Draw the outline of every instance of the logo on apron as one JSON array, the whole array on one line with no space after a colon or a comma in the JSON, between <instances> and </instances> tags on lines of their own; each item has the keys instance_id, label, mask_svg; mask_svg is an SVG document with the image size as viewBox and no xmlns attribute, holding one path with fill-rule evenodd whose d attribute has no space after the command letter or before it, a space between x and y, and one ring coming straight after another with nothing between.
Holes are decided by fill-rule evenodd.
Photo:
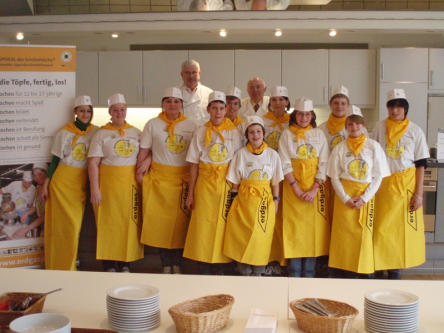
<instances>
[{"instance_id":1,"label":"logo on apron","mask_svg":"<svg viewBox=\"0 0 444 333\"><path fill-rule=\"evenodd\" d=\"M131 218L133 223L138 224L139 220L139 210L141 206L140 203L139 193L136 185L132 185L132 193L131 212Z\"/></svg>"},{"instance_id":2,"label":"logo on apron","mask_svg":"<svg viewBox=\"0 0 444 333\"><path fill-rule=\"evenodd\" d=\"M259 225L265 234L266 230L268 219L268 213L269 209L268 202L269 192L265 189L264 188L262 195L258 208L258 213L257 213Z\"/></svg>"},{"instance_id":3,"label":"logo on apron","mask_svg":"<svg viewBox=\"0 0 444 333\"><path fill-rule=\"evenodd\" d=\"M344 137L340 134L338 134L334 136L333 137L330 144L332 150L337 144L338 144L344 140Z\"/></svg>"},{"instance_id":4,"label":"logo on apron","mask_svg":"<svg viewBox=\"0 0 444 333\"><path fill-rule=\"evenodd\" d=\"M386 149L385 149L388 156L393 159L397 159L401 158L404 154L405 150L405 146L399 142L398 142L396 146L390 146L386 145Z\"/></svg>"},{"instance_id":5,"label":"logo on apron","mask_svg":"<svg viewBox=\"0 0 444 333\"><path fill-rule=\"evenodd\" d=\"M223 209L220 210L222 215L223 220L226 221L232 202L231 197L231 188L232 186L230 182L225 182L224 192L223 205Z\"/></svg>"},{"instance_id":6,"label":"logo on apron","mask_svg":"<svg viewBox=\"0 0 444 333\"><path fill-rule=\"evenodd\" d=\"M279 131L274 131L267 136L265 141L266 141L269 146L275 150L278 150L278 145L281 134Z\"/></svg>"},{"instance_id":7,"label":"logo on apron","mask_svg":"<svg viewBox=\"0 0 444 333\"><path fill-rule=\"evenodd\" d=\"M348 173L354 178L359 180L364 178L367 177L368 173L368 165L364 160L360 159L355 159L349 163L348 166Z\"/></svg>"},{"instance_id":8,"label":"logo on apron","mask_svg":"<svg viewBox=\"0 0 444 333\"><path fill-rule=\"evenodd\" d=\"M211 144L208 154L210 158L213 162L221 162L225 161L228 155L228 151L224 144L218 143L216 143L212 145Z\"/></svg>"},{"instance_id":9,"label":"logo on apron","mask_svg":"<svg viewBox=\"0 0 444 333\"><path fill-rule=\"evenodd\" d=\"M135 150L134 145L127 140L120 140L114 145L114 149L118 156L127 158L128 157L132 156Z\"/></svg>"},{"instance_id":10,"label":"logo on apron","mask_svg":"<svg viewBox=\"0 0 444 333\"><path fill-rule=\"evenodd\" d=\"M366 227L372 232L373 232L374 218L374 211L375 199L373 196L373 198L369 200L366 206L366 212L367 210L366 219Z\"/></svg>"},{"instance_id":11,"label":"logo on apron","mask_svg":"<svg viewBox=\"0 0 444 333\"><path fill-rule=\"evenodd\" d=\"M251 180L268 180L268 174L259 169L255 169L249 173L248 179Z\"/></svg>"},{"instance_id":12,"label":"logo on apron","mask_svg":"<svg viewBox=\"0 0 444 333\"><path fill-rule=\"evenodd\" d=\"M83 143L79 143L75 145L72 154L74 159L78 161L83 161L86 159L87 153L86 145Z\"/></svg>"},{"instance_id":13,"label":"logo on apron","mask_svg":"<svg viewBox=\"0 0 444 333\"><path fill-rule=\"evenodd\" d=\"M317 194L318 198L317 203L317 209L319 214L325 219L326 219L326 199L325 186L326 185L322 184L319 189L319 190Z\"/></svg>"},{"instance_id":14,"label":"logo on apron","mask_svg":"<svg viewBox=\"0 0 444 333\"><path fill-rule=\"evenodd\" d=\"M298 147L296 152L299 159L306 159L315 158L317 157L317 153L315 148L310 144L303 144Z\"/></svg>"},{"instance_id":15,"label":"logo on apron","mask_svg":"<svg viewBox=\"0 0 444 333\"><path fill-rule=\"evenodd\" d=\"M166 141L166 145L169 151L173 153L178 154L184 151L186 147L186 142L181 135L175 135L171 138L172 137L168 137Z\"/></svg>"},{"instance_id":16,"label":"logo on apron","mask_svg":"<svg viewBox=\"0 0 444 333\"><path fill-rule=\"evenodd\" d=\"M180 207L182 211L186 217L190 217L191 213L186 207L186 200L188 196L189 188L188 182L183 179L182 180L182 187L180 203Z\"/></svg>"},{"instance_id":17,"label":"logo on apron","mask_svg":"<svg viewBox=\"0 0 444 333\"><path fill-rule=\"evenodd\" d=\"M412 198L414 194L412 191L408 190L407 191L407 203L406 201L407 207L407 222L410 227L416 231L417 231L417 211L413 209L410 203Z\"/></svg>"}]
</instances>

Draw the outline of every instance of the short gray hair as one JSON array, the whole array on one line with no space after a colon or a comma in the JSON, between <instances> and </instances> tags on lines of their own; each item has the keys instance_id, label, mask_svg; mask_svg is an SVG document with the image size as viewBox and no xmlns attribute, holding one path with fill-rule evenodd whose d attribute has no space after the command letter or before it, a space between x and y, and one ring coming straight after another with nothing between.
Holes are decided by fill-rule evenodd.
<instances>
[{"instance_id":1,"label":"short gray hair","mask_svg":"<svg viewBox=\"0 0 444 333\"><path fill-rule=\"evenodd\" d=\"M195 60L194 59L191 59L184 61L181 66L181 70L183 71L185 67L191 66L196 67L198 71L200 71L200 67L199 63Z\"/></svg>"}]
</instances>

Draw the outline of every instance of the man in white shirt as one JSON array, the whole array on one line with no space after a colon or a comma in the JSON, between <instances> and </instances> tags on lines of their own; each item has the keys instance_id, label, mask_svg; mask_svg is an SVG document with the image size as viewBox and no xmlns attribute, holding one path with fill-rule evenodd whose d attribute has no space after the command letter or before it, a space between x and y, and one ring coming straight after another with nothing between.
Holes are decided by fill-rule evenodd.
<instances>
[{"instance_id":1,"label":"man in white shirt","mask_svg":"<svg viewBox=\"0 0 444 333\"><path fill-rule=\"evenodd\" d=\"M183 83L179 88L181 89L183 100L183 111L185 116L189 118L199 126L202 125L209 120L209 116L206 110L208 103L208 96L213 90L205 86L200 83L200 66L198 62L194 60L188 60L182 63L181 72Z\"/></svg>"},{"instance_id":2,"label":"man in white shirt","mask_svg":"<svg viewBox=\"0 0 444 333\"><path fill-rule=\"evenodd\" d=\"M244 119L248 116L256 115L258 116L262 116L267 113L268 110L269 96L264 96L265 92L267 88L263 79L259 77L252 77L248 82L247 86L247 90L249 97L242 99L241 107L239 111L239 115Z\"/></svg>"}]
</instances>

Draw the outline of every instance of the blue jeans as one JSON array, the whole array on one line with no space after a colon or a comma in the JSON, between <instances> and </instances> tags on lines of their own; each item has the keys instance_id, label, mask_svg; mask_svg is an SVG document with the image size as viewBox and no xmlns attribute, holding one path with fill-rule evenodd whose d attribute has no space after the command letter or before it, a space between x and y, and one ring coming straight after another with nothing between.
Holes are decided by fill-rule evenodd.
<instances>
[{"instance_id":1,"label":"blue jeans","mask_svg":"<svg viewBox=\"0 0 444 333\"><path fill-rule=\"evenodd\" d=\"M288 272L290 277L314 277L315 271L316 258L314 257L306 257L304 258L292 258L288 259Z\"/></svg>"}]
</instances>

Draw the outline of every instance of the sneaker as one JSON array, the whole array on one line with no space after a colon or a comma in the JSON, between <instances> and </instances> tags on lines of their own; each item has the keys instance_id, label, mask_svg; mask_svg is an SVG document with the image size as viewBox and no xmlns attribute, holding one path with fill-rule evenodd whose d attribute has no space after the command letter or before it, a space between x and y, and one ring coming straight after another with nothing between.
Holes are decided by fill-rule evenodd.
<instances>
[{"instance_id":1,"label":"sneaker","mask_svg":"<svg viewBox=\"0 0 444 333\"><path fill-rule=\"evenodd\" d=\"M281 266L278 264L272 266L272 275L275 276L281 276L283 274Z\"/></svg>"},{"instance_id":2,"label":"sneaker","mask_svg":"<svg viewBox=\"0 0 444 333\"><path fill-rule=\"evenodd\" d=\"M180 266L177 265L173 265L172 270L174 275L175 274L181 274L181 270Z\"/></svg>"},{"instance_id":3,"label":"sneaker","mask_svg":"<svg viewBox=\"0 0 444 333\"><path fill-rule=\"evenodd\" d=\"M166 274L171 274L172 272L172 267L170 266L164 266L163 269L163 273Z\"/></svg>"},{"instance_id":4,"label":"sneaker","mask_svg":"<svg viewBox=\"0 0 444 333\"><path fill-rule=\"evenodd\" d=\"M268 264L265 268L264 276L272 276L274 271L273 265L272 264Z\"/></svg>"},{"instance_id":5,"label":"sneaker","mask_svg":"<svg viewBox=\"0 0 444 333\"><path fill-rule=\"evenodd\" d=\"M111 267L107 269L106 272L116 272L116 269L113 267Z\"/></svg>"},{"instance_id":6,"label":"sneaker","mask_svg":"<svg viewBox=\"0 0 444 333\"><path fill-rule=\"evenodd\" d=\"M130 270L128 266L124 266L121 268L121 272L124 273L130 273Z\"/></svg>"}]
</instances>

